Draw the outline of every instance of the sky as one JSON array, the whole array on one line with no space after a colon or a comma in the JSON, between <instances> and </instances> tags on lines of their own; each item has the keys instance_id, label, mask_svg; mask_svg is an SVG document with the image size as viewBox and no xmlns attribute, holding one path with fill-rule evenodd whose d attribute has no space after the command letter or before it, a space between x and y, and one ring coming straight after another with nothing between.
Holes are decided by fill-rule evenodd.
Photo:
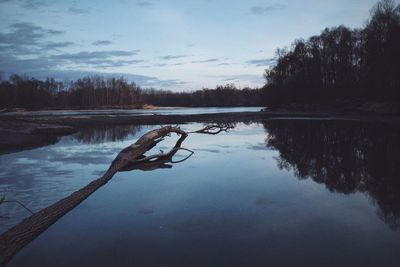
<instances>
[{"instance_id":1,"label":"sky","mask_svg":"<svg viewBox=\"0 0 400 267\"><path fill-rule=\"evenodd\" d=\"M121 76L144 87L151 87L177 91L190 91L232 83L241 88L262 86L264 82L263 74L266 69L274 65L275 49L289 46L295 39L306 38L318 34L326 27L345 25L353 28L362 27L368 18L371 7L375 4L377 0L304 0L300 1L288 0L275 1L259 0L121 0L106 1L84 0L79 1L53 0L0 0L0 70L4 79L13 73L24 74L41 79L49 76L61 80L75 79L87 75Z\"/></svg>"}]
</instances>

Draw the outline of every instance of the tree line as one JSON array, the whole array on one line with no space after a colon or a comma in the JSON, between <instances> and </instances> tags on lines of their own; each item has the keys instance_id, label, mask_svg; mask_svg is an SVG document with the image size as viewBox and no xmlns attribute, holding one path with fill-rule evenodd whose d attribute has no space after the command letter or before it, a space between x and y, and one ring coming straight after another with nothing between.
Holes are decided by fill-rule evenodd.
<instances>
[{"instance_id":1,"label":"tree line","mask_svg":"<svg viewBox=\"0 0 400 267\"><path fill-rule=\"evenodd\" d=\"M223 86L218 86L214 89L210 89L206 88L192 92L175 92L160 90L149 89L147 90L143 90L141 95L144 102L159 106L175 106L212 107L222 107L245 106L258 106L262 105L261 89L253 89L249 88L239 89L232 84L228 84Z\"/></svg>"},{"instance_id":2,"label":"tree line","mask_svg":"<svg viewBox=\"0 0 400 267\"><path fill-rule=\"evenodd\" d=\"M324 29L320 35L310 37L308 40L297 40L288 48L278 49L276 53L277 64L265 72L266 84L263 88L263 97L267 106L279 106L291 103L320 103L355 100L367 101L400 102L400 5L396 5L393 0L384 0L379 2L372 8L370 17L362 29L352 29L342 26Z\"/></svg>"},{"instance_id":3,"label":"tree line","mask_svg":"<svg viewBox=\"0 0 400 267\"><path fill-rule=\"evenodd\" d=\"M108 79L99 76L87 77L66 83L54 80L53 78L48 78L44 80L40 80L14 74L7 80L1 81L0 86L0 106L4 108L25 108L29 109L52 108L75 107L115 106L126 106L139 104L140 94L140 88L134 83L129 83L122 78L112 78Z\"/></svg>"},{"instance_id":4,"label":"tree line","mask_svg":"<svg viewBox=\"0 0 400 267\"><path fill-rule=\"evenodd\" d=\"M132 81L130 83L123 78L107 78L100 76L84 77L75 81L65 82L56 81L55 79L49 78L42 80L14 74L10 76L8 80L0 81L0 108L23 108L28 109L59 108L73 108L120 107L139 108L146 104L161 106L254 106L261 105L261 89L238 89L232 83L224 86L218 86L214 89L206 89L189 92L174 92L162 90L148 89L143 89Z\"/></svg>"}]
</instances>

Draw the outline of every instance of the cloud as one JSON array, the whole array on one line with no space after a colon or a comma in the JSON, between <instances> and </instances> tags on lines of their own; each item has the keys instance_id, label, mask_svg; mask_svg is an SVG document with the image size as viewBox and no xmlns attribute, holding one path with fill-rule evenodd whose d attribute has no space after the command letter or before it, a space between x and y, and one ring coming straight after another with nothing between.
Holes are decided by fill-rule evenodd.
<instances>
[{"instance_id":1,"label":"cloud","mask_svg":"<svg viewBox=\"0 0 400 267\"><path fill-rule=\"evenodd\" d=\"M99 40L94 42L91 44L97 46L106 45L111 45L112 43L112 41L106 40Z\"/></svg>"},{"instance_id":2,"label":"cloud","mask_svg":"<svg viewBox=\"0 0 400 267\"><path fill-rule=\"evenodd\" d=\"M47 30L48 33L54 35L63 34L64 32L65 31L57 30Z\"/></svg>"},{"instance_id":3,"label":"cloud","mask_svg":"<svg viewBox=\"0 0 400 267\"><path fill-rule=\"evenodd\" d=\"M244 74L237 74L239 75L235 75L225 76L225 80L223 81L243 81L260 84L264 84L264 79L262 75Z\"/></svg>"},{"instance_id":4,"label":"cloud","mask_svg":"<svg viewBox=\"0 0 400 267\"><path fill-rule=\"evenodd\" d=\"M87 51L83 51L76 53L67 53L49 56L48 59L51 61L58 61L61 66L69 65L73 64L82 66L97 67L118 67L135 64L143 62L143 60L133 59L115 59L121 57L128 57L136 55L138 52L138 50L133 51L111 50L106 51L93 51L89 52Z\"/></svg>"},{"instance_id":5,"label":"cloud","mask_svg":"<svg viewBox=\"0 0 400 267\"><path fill-rule=\"evenodd\" d=\"M69 12L73 14L79 15L82 14L86 14L90 12L90 9L88 8L83 8L71 7L68 9L68 13Z\"/></svg>"},{"instance_id":6,"label":"cloud","mask_svg":"<svg viewBox=\"0 0 400 267\"><path fill-rule=\"evenodd\" d=\"M251 7L250 11L254 14L259 15L264 15L269 14L276 11L282 10L286 8L286 5L280 4L269 4L271 5L266 5L262 6L260 5Z\"/></svg>"},{"instance_id":7,"label":"cloud","mask_svg":"<svg viewBox=\"0 0 400 267\"><path fill-rule=\"evenodd\" d=\"M135 59L122 59L114 57L112 51L98 51L93 53L87 52L82 52L74 54L66 54L42 56L28 59L15 57L17 56L4 54L0 54L0 62L3 62L0 66L0 71L10 74L15 73L28 73L39 70L50 72L55 69L65 69L71 66L85 68L112 68L119 67L141 63L144 61L143 60Z\"/></svg>"},{"instance_id":8,"label":"cloud","mask_svg":"<svg viewBox=\"0 0 400 267\"><path fill-rule=\"evenodd\" d=\"M54 77L60 79L73 79L84 76L89 73L115 76L121 73L112 72L115 68L125 66L134 65L145 62L145 61L137 57L139 50L123 51L125 50L101 49L101 46L93 51L66 50L75 45L75 43L63 37L64 32L56 28L48 28L39 24L21 21L20 22L4 26L0 31L0 71L6 76L14 73L21 74L26 74L36 78ZM122 73L122 75L139 84L144 87L175 89L187 83L177 79L163 79L156 77L136 74ZM166 60L181 59L190 55L171 54L161 58L167 61L162 61L158 58L161 63L177 63L174 61L168 61ZM111 41L99 39L92 45L106 45L111 44ZM5 0L0 0L3 4Z\"/></svg>"},{"instance_id":9,"label":"cloud","mask_svg":"<svg viewBox=\"0 0 400 267\"><path fill-rule=\"evenodd\" d=\"M45 58L39 57L28 59L22 58L22 59L10 54L0 53L0 71L8 75L15 73L23 73L40 70L48 70L53 69L57 67L58 63L53 61Z\"/></svg>"},{"instance_id":10,"label":"cloud","mask_svg":"<svg viewBox=\"0 0 400 267\"><path fill-rule=\"evenodd\" d=\"M41 7L46 6L46 5L45 1L37 0L25 0L23 1L19 1L21 2L21 6L28 9L36 9Z\"/></svg>"},{"instance_id":11,"label":"cloud","mask_svg":"<svg viewBox=\"0 0 400 267\"><path fill-rule=\"evenodd\" d=\"M151 65L154 66L158 67L171 66L177 66L184 65L190 63L203 63L216 62L220 60L217 58L209 58L211 59L202 60L198 60L186 62L180 62L168 64L164 63L158 63ZM164 55L166 56L161 56L160 58L167 61L170 60L185 58L191 56L189 55Z\"/></svg>"},{"instance_id":12,"label":"cloud","mask_svg":"<svg viewBox=\"0 0 400 267\"><path fill-rule=\"evenodd\" d=\"M175 79L162 80L155 78L147 81L146 82L143 86L150 87L169 88L179 87L183 85L187 84L187 82Z\"/></svg>"},{"instance_id":13,"label":"cloud","mask_svg":"<svg viewBox=\"0 0 400 267\"><path fill-rule=\"evenodd\" d=\"M36 9L41 7L46 6L46 5L45 1L41 0L0 0L0 4L15 2L21 6L22 7L28 9Z\"/></svg>"},{"instance_id":14,"label":"cloud","mask_svg":"<svg viewBox=\"0 0 400 267\"><path fill-rule=\"evenodd\" d=\"M164 60L169 60L183 58L188 57L188 55L167 55L159 57L162 58Z\"/></svg>"},{"instance_id":15,"label":"cloud","mask_svg":"<svg viewBox=\"0 0 400 267\"><path fill-rule=\"evenodd\" d=\"M96 59L100 59L112 57L116 57L129 56L136 55L138 52L138 50L131 51L115 50L108 50L106 51L90 51L92 52L83 51L76 53L66 53L53 56L53 58L66 60L75 61L84 61Z\"/></svg>"},{"instance_id":16,"label":"cloud","mask_svg":"<svg viewBox=\"0 0 400 267\"><path fill-rule=\"evenodd\" d=\"M211 59L201 60L193 61L190 63L201 63L216 62L220 60L217 58L209 58Z\"/></svg>"},{"instance_id":17,"label":"cloud","mask_svg":"<svg viewBox=\"0 0 400 267\"><path fill-rule=\"evenodd\" d=\"M276 64L276 59L272 58L268 58L266 59L257 59L246 61L247 64L254 65L258 67L266 66L270 66Z\"/></svg>"},{"instance_id":18,"label":"cloud","mask_svg":"<svg viewBox=\"0 0 400 267\"><path fill-rule=\"evenodd\" d=\"M140 1L136 2L136 5L143 8L149 8L153 6L153 3L149 1Z\"/></svg>"},{"instance_id":19,"label":"cloud","mask_svg":"<svg viewBox=\"0 0 400 267\"><path fill-rule=\"evenodd\" d=\"M205 77L210 78L216 78L224 82L233 83L233 82L238 83L242 83L249 85L249 84L256 85L264 85L265 81L262 75L246 74L237 74L235 75L205 75Z\"/></svg>"},{"instance_id":20,"label":"cloud","mask_svg":"<svg viewBox=\"0 0 400 267\"><path fill-rule=\"evenodd\" d=\"M47 29L31 23L22 22L9 25L9 32L0 32L0 70L7 73L18 73L39 70L64 69L72 66L96 68L106 68L126 66L139 63L144 61L132 57L137 54L140 50L126 51L117 50L97 51L83 51L75 53L60 53L61 50L75 44L69 41L64 41L60 42L54 41L49 41L46 39L56 37L62 34L62 31L51 29Z\"/></svg>"},{"instance_id":21,"label":"cloud","mask_svg":"<svg viewBox=\"0 0 400 267\"><path fill-rule=\"evenodd\" d=\"M16 23L9 25L10 31L5 33L0 31L0 53L3 53L17 55L34 55L42 50L47 49L45 48L52 49L68 46L72 44L72 42L49 42L43 41L47 38L54 37L63 33L63 31L56 30L50 29L46 29L31 23L21 22L23 23Z\"/></svg>"},{"instance_id":22,"label":"cloud","mask_svg":"<svg viewBox=\"0 0 400 267\"><path fill-rule=\"evenodd\" d=\"M72 42L66 41L68 42L49 42L43 45L42 49L45 50L56 50L60 48L63 48L68 47L74 45L74 43Z\"/></svg>"},{"instance_id":23,"label":"cloud","mask_svg":"<svg viewBox=\"0 0 400 267\"><path fill-rule=\"evenodd\" d=\"M133 59L129 60L125 60L97 59L92 59L94 60L86 61L74 62L74 64L77 64L84 67L89 66L89 67L100 68L112 68L119 67L141 63L144 61L142 60L137 60Z\"/></svg>"}]
</instances>

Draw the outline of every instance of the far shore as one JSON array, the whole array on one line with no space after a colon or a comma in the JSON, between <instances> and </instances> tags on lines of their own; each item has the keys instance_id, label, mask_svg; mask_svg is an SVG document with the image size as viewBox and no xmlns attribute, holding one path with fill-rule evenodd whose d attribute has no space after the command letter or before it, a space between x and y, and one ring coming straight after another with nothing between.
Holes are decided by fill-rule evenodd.
<instances>
[{"instance_id":1,"label":"far shore","mask_svg":"<svg viewBox=\"0 0 400 267\"><path fill-rule=\"evenodd\" d=\"M231 122L257 122L265 120L278 119L312 119L349 120L370 121L382 123L389 123L400 124L400 116L391 114L380 114L368 112L350 111L334 111L332 110L324 112L306 111L294 111L282 110L267 110L255 112L230 112L224 113L190 114L162 115L157 114L141 115L134 114L120 115L111 114L91 115L49 116L27 116L19 114L11 116L0 116L0 155L40 147L58 142L59 137L72 134L86 127L127 125L152 125L181 124L193 122L206 123Z\"/></svg>"},{"instance_id":2,"label":"far shore","mask_svg":"<svg viewBox=\"0 0 400 267\"><path fill-rule=\"evenodd\" d=\"M162 106L158 106L147 104L143 104L145 105L133 106L94 106L78 107L74 106L62 107L47 107L34 109L18 108L0 108L0 114L4 113L8 113L13 112L11 113L20 112L26 112L49 111L86 111L109 110L148 110L171 109L175 109L184 108L186 107Z\"/></svg>"}]
</instances>

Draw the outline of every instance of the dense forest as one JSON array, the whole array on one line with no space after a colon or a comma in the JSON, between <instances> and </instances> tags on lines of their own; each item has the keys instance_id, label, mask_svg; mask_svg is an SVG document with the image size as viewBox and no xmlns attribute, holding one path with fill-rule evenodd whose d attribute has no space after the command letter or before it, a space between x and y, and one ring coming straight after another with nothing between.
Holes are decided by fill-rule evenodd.
<instances>
[{"instance_id":1,"label":"dense forest","mask_svg":"<svg viewBox=\"0 0 400 267\"><path fill-rule=\"evenodd\" d=\"M139 105L140 88L134 83L129 83L122 78L118 78L106 79L99 76L87 77L66 83L63 83L50 78L43 81L24 76L12 75L9 79L0 83L0 96L1 94L0 107L12 108L14 107L32 109L44 108L81 107L108 106L124 106Z\"/></svg>"},{"instance_id":2,"label":"dense forest","mask_svg":"<svg viewBox=\"0 0 400 267\"><path fill-rule=\"evenodd\" d=\"M144 103L150 103L159 106L208 106L212 107L247 106L261 106L263 103L262 98L261 89L249 89L251 88L238 89L232 84L228 84L224 86L218 86L214 89L205 89L192 92L182 92L176 93L168 91L158 90L143 90L141 95Z\"/></svg>"},{"instance_id":3,"label":"dense forest","mask_svg":"<svg viewBox=\"0 0 400 267\"><path fill-rule=\"evenodd\" d=\"M11 75L9 79L0 82L0 107L5 108L24 108L29 109L52 108L83 108L106 107L140 107L146 104L161 106L256 106L262 104L261 93L261 89L237 89L234 85L230 84L212 89L205 89L192 92L174 92L162 90L148 89L142 89L133 82L129 83L124 78L106 78L99 76L87 77L66 83L60 82L50 78L43 81L23 76L15 75Z\"/></svg>"},{"instance_id":4,"label":"dense forest","mask_svg":"<svg viewBox=\"0 0 400 267\"><path fill-rule=\"evenodd\" d=\"M263 89L264 98L268 106L280 106L291 103L298 103L305 104L334 102L355 101L400 102L400 5L396 5L393 0L383 0L376 4L371 11L371 16L362 29L350 29L344 26L324 29L320 35L311 37L307 40L296 40L290 48L278 49L276 53L277 64L273 68L266 70L265 75L267 82Z\"/></svg>"}]
</instances>

